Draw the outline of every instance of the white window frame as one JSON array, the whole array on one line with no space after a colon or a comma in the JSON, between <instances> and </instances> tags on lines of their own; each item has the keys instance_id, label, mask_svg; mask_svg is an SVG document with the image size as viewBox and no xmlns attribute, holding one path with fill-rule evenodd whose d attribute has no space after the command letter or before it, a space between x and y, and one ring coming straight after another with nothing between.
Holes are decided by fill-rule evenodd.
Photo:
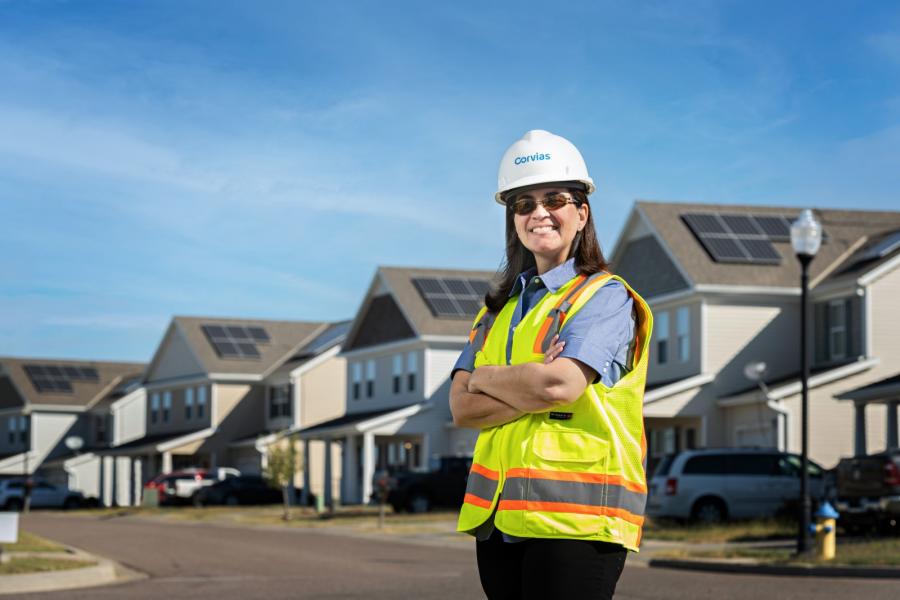
<instances>
[{"instance_id":1,"label":"white window frame","mask_svg":"<svg viewBox=\"0 0 900 600\"><path fill-rule=\"evenodd\" d=\"M366 397L370 398L374 396L374 387L376 376L376 362L373 358L366 361Z\"/></svg>"},{"instance_id":2,"label":"white window frame","mask_svg":"<svg viewBox=\"0 0 900 600\"><path fill-rule=\"evenodd\" d=\"M361 386L362 382L362 363L358 362L351 363L351 398L354 400L359 400L362 394Z\"/></svg>"},{"instance_id":3,"label":"white window frame","mask_svg":"<svg viewBox=\"0 0 900 600\"><path fill-rule=\"evenodd\" d=\"M656 334L656 342L655 347L657 364L668 364L670 356L669 339L669 311L661 311L655 314L655 325L654 329ZM660 347L664 342L665 352L660 352Z\"/></svg>"},{"instance_id":4,"label":"white window frame","mask_svg":"<svg viewBox=\"0 0 900 600\"><path fill-rule=\"evenodd\" d=\"M394 394L400 394L402 391L402 384L403 366L404 358L402 354L397 354L393 356L392 363L392 382Z\"/></svg>"},{"instance_id":5,"label":"white window frame","mask_svg":"<svg viewBox=\"0 0 900 600\"><path fill-rule=\"evenodd\" d=\"M676 338L677 342L678 358L680 362L688 362L690 359L690 307L684 306L676 309Z\"/></svg>"},{"instance_id":6,"label":"white window frame","mask_svg":"<svg viewBox=\"0 0 900 600\"><path fill-rule=\"evenodd\" d=\"M194 395L194 389L190 387L184 389L185 399L184 398L185 407L185 419L190 421L193 417Z\"/></svg>"},{"instance_id":7,"label":"white window frame","mask_svg":"<svg viewBox=\"0 0 900 600\"><path fill-rule=\"evenodd\" d=\"M151 423L157 423L159 419L158 418L158 414L160 407L160 397L159 393L153 393L151 396Z\"/></svg>"},{"instance_id":8,"label":"white window frame","mask_svg":"<svg viewBox=\"0 0 900 600\"><path fill-rule=\"evenodd\" d=\"M197 404L196 418L199 419L205 418L205 409L207 402L207 390L206 386L197 386L196 391L196 406Z\"/></svg>"},{"instance_id":9,"label":"white window frame","mask_svg":"<svg viewBox=\"0 0 900 600\"><path fill-rule=\"evenodd\" d=\"M829 360L838 360L846 358L848 354L847 323L846 324L847 308L847 298L832 300L828 302L827 307L828 312L827 316L828 330L828 348ZM835 312L840 316L840 323L835 324L833 317L835 313L831 312L834 308L839 309ZM837 345L834 340L838 336L842 343Z\"/></svg>"},{"instance_id":10,"label":"white window frame","mask_svg":"<svg viewBox=\"0 0 900 600\"><path fill-rule=\"evenodd\" d=\"M417 351L409 351L406 357L407 379L407 391L415 392L418 366L417 367L418 362Z\"/></svg>"}]
</instances>

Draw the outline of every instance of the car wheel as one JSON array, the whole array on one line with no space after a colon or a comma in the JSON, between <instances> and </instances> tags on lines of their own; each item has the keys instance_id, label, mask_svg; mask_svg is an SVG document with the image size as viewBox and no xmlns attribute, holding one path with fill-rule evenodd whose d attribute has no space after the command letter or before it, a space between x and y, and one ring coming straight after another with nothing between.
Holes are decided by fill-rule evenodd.
<instances>
[{"instance_id":1,"label":"car wheel","mask_svg":"<svg viewBox=\"0 0 900 600\"><path fill-rule=\"evenodd\" d=\"M725 505L721 500L714 498L704 498L696 502L692 511L692 519L702 524L717 524L726 520L727 512Z\"/></svg>"},{"instance_id":2,"label":"car wheel","mask_svg":"<svg viewBox=\"0 0 900 600\"><path fill-rule=\"evenodd\" d=\"M413 494L409 501L408 506L409 512L419 514L428 512L430 509L430 502L428 496L421 492Z\"/></svg>"},{"instance_id":3,"label":"car wheel","mask_svg":"<svg viewBox=\"0 0 900 600\"><path fill-rule=\"evenodd\" d=\"M191 502L193 506L199 508L204 506L204 502L199 493L194 493L191 497Z\"/></svg>"},{"instance_id":4,"label":"car wheel","mask_svg":"<svg viewBox=\"0 0 900 600\"><path fill-rule=\"evenodd\" d=\"M5 510L15 512L20 512L23 507L23 501L18 498L13 498L8 500L4 506Z\"/></svg>"},{"instance_id":5,"label":"car wheel","mask_svg":"<svg viewBox=\"0 0 900 600\"><path fill-rule=\"evenodd\" d=\"M240 504L238 499L236 496L232 495L228 495L225 499L225 504L228 506L237 506Z\"/></svg>"},{"instance_id":6,"label":"car wheel","mask_svg":"<svg viewBox=\"0 0 900 600\"><path fill-rule=\"evenodd\" d=\"M78 498L74 497L68 497L64 502L63 507L65 510L69 510L78 508L81 506L81 502Z\"/></svg>"}]
</instances>

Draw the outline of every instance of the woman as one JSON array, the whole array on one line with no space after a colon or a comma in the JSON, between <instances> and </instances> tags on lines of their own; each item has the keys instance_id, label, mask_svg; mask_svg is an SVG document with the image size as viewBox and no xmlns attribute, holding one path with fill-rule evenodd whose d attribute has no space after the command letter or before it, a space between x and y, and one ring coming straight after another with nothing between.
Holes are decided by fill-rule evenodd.
<instances>
[{"instance_id":1,"label":"woman","mask_svg":"<svg viewBox=\"0 0 900 600\"><path fill-rule=\"evenodd\" d=\"M480 429L458 528L475 536L481 585L489 599L558 597L611 598L629 550L638 551L646 493L644 466L645 442L641 410L652 318L646 304L620 279L609 274L595 234L588 196L595 188L580 153L569 141L545 131L531 131L509 148L501 161L496 200L506 206L506 260L497 289L488 294L452 376L450 403L456 425Z\"/></svg>"}]
</instances>

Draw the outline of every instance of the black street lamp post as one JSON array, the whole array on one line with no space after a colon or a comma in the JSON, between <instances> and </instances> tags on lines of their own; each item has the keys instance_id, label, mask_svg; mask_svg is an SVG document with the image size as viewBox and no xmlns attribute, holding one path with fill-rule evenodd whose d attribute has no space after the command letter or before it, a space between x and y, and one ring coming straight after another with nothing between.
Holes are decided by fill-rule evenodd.
<instances>
[{"instance_id":1,"label":"black street lamp post","mask_svg":"<svg viewBox=\"0 0 900 600\"><path fill-rule=\"evenodd\" d=\"M809 371L807 327L808 281L808 267L821 245L821 226L813 215L811 210L805 209L791 227L791 240L793 248L801 265L801 339L800 343L801 361L801 477L800 500L801 515L797 543L797 554L807 553L809 546L808 542L811 510L811 502L809 494L808 439L808 387Z\"/></svg>"}]
</instances>

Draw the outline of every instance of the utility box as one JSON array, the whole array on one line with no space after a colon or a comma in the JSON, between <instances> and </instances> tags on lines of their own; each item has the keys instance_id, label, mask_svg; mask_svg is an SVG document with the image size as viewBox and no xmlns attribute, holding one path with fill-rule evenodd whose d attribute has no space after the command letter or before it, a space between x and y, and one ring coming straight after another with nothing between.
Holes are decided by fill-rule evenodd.
<instances>
[{"instance_id":1,"label":"utility box","mask_svg":"<svg viewBox=\"0 0 900 600\"><path fill-rule=\"evenodd\" d=\"M19 515L17 512L0 512L0 563L6 562L7 558L2 551L2 544L15 543L18 541Z\"/></svg>"}]
</instances>

